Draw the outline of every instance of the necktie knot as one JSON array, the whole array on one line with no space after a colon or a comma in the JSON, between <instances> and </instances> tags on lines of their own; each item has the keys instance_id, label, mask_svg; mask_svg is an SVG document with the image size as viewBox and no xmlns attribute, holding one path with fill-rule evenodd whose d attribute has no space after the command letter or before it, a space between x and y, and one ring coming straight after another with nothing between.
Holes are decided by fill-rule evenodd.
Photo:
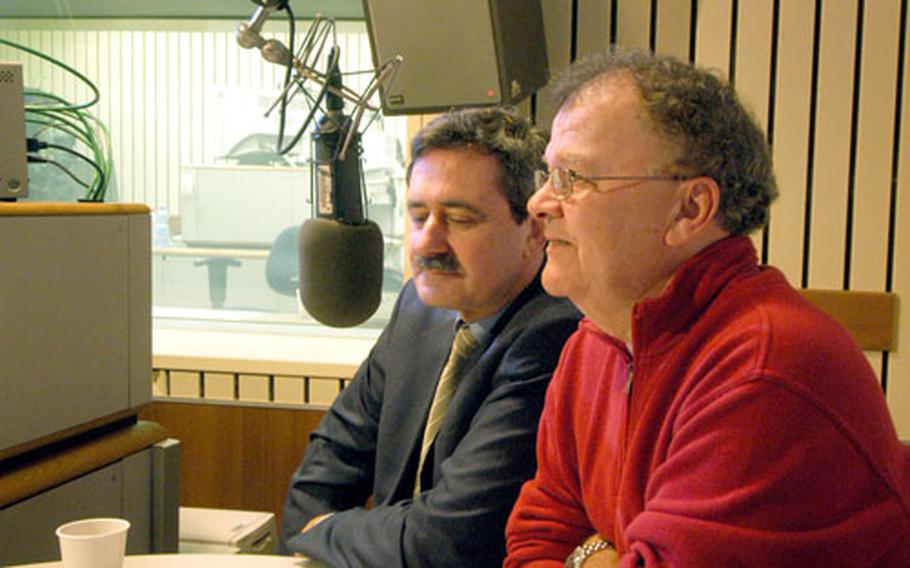
<instances>
[{"instance_id":1,"label":"necktie knot","mask_svg":"<svg viewBox=\"0 0 910 568\"><path fill-rule=\"evenodd\" d=\"M450 362L455 359L462 360L467 358L475 345L476 341L468 325L463 323L456 333L449 358Z\"/></svg>"}]
</instances>

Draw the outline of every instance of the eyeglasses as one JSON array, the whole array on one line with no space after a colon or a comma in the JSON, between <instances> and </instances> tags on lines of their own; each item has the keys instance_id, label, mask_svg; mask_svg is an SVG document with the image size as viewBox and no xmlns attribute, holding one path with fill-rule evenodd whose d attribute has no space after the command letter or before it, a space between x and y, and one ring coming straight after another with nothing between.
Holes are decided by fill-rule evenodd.
<instances>
[{"instance_id":1,"label":"eyeglasses","mask_svg":"<svg viewBox=\"0 0 910 568\"><path fill-rule=\"evenodd\" d=\"M596 181L606 181L610 180L640 182L652 180L681 181L689 178L691 176L677 175L625 176L601 176L593 177L583 176L568 168L555 167L549 172L539 170L535 171L535 180L536 188L540 190L549 180L555 198L560 201L568 199L575 192L575 182L580 181L596 186Z\"/></svg>"}]
</instances>

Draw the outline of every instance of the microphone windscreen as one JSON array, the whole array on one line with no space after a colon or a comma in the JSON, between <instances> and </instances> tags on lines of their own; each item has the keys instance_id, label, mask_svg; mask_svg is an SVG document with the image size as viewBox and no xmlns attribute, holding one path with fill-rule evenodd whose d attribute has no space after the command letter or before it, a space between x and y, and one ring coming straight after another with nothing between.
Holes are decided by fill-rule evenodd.
<instances>
[{"instance_id":1,"label":"microphone windscreen","mask_svg":"<svg viewBox=\"0 0 910 568\"><path fill-rule=\"evenodd\" d=\"M362 224L348 225L333 219L312 218L302 224L298 236L298 244L300 279L300 297L304 307L310 315L322 323L334 327L350 327L364 322L374 313L380 304L383 272L383 238L379 227L369 220Z\"/></svg>"}]
</instances>

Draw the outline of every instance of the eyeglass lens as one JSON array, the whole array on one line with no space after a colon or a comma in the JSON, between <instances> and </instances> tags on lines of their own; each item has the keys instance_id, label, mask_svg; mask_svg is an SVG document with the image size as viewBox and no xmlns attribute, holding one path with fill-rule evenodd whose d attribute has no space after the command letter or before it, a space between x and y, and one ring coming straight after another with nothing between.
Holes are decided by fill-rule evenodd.
<instances>
[{"instance_id":1,"label":"eyeglass lens","mask_svg":"<svg viewBox=\"0 0 910 568\"><path fill-rule=\"evenodd\" d=\"M535 181L537 189L542 188L550 180L552 191L557 195L563 197L570 195L573 189L573 176L567 169L556 167L549 172L543 171L542 170L535 172Z\"/></svg>"}]
</instances>

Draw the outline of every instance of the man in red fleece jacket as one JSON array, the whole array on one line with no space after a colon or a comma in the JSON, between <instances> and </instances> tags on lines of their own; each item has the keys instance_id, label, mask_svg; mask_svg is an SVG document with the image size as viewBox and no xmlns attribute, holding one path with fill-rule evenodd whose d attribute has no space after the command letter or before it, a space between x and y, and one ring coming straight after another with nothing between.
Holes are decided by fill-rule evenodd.
<instances>
[{"instance_id":1,"label":"man in red fleece jacket","mask_svg":"<svg viewBox=\"0 0 910 568\"><path fill-rule=\"evenodd\" d=\"M549 170L528 207L544 223L548 245L543 284L551 294L569 297L587 316L565 347L548 392L538 437L538 473L523 488L507 526L507 566L762 566L910 566L910 457L898 439L877 380L858 347L840 326L801 298L776 268L760 267L747 233L765 224L776 189L765 138L729 85L706 72L664 56L615 49L573 65L556 90L560 105L546 154Z\"/></svg>"}]
</instances>

